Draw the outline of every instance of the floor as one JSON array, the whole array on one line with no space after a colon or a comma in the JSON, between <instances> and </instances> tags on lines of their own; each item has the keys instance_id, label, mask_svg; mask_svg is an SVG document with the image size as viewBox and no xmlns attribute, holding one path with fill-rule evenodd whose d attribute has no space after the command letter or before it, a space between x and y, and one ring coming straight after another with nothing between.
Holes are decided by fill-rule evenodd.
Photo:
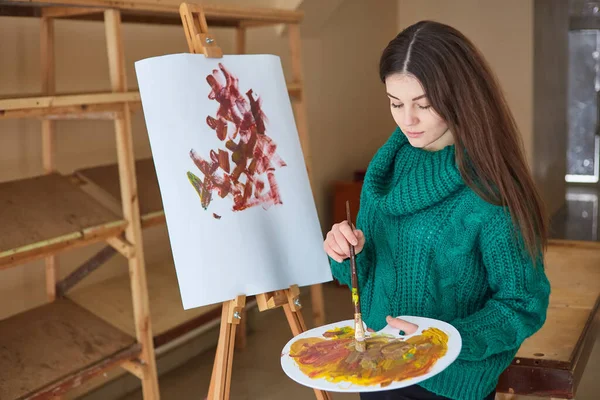
<instances>
[{"instance_id":1,"label":"floor","mask_svg":"<svg viewBox=\"0 0 600 400\"><path fill-rule=\"evenodd\" d=\"M235 352L233 365L231 395L231 400L302 400L315 398L312 390L297 384L284 374L279 364L280 352L292 336L282 310L272 310L267 312L257 313L249 318L249 334L246 350ZM214 350L194 358L182 366L160 377L161 398L165 400L201 400L207 394L214 357ZM328 283L325 287L326 310L328 323L352 318L352 311L346 286L342 288ZM595 400L599 398L600 390L600 350L600 340L597 340L578 391L577 400ZM335 394L331 397L336 400L358 400L358 394ZM142 393L138 391L119 400L142 400ZM310 304L305 304L303 315L310 316ZM535 397L519 397L518 400L533 400ZM310 320L306 318L310 329Z\"/></svg>"}]
</instances>

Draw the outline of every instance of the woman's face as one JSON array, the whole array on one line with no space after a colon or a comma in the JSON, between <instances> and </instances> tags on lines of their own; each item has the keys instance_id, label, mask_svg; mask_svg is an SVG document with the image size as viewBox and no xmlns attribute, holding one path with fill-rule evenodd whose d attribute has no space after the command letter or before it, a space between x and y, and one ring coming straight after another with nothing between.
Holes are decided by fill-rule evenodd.
<instances>
[{"instance_id":1,"label":"woman's face","mask_svg":"<svg viewBox=\"0 0 600 400\"><path fill-rule=\"evenodd\" d=\"M453 137L445 121L433 110L419 81L412 75L399 73L388 76L385 82L387 94L390 100L391 113L396 123L407 137L411 145L415 147L433 151L438 150L453 143Z\"/></svg>"}]
</instances>

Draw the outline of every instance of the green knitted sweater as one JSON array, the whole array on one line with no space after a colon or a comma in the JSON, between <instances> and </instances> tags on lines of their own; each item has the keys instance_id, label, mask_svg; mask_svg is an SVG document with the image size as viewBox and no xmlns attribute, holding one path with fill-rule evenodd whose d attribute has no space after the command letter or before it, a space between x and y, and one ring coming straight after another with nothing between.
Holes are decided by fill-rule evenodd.
<instances>
[{"instance_id":1,"label":"green knitted sweater","mask_svg":"<svg viewBox=\"0 0 600 400\"><path fill-rule=\"evenodd\" d=\"M483 201L463 181L455 163L454 145L433 153L412 147L402 132L398 129L378 151L369 166L364 180L356 226L364 232L366 241L363 250L356 256L363 321L370 329L379 330L386 326L386 316L412 315L438 319L452 324L461 334L463 345L459 358L443 372L419 384L428 390L451 399L481 399L494 390L499 376L509 365L523 341L537 331L545 323L550 287L541 260L535 266L525 249L520 235L515 235L510 216L503 208ZM349 260L339 263L330 259L331 268L335 279L351 287Z\"/></svg>"}]
</instances>

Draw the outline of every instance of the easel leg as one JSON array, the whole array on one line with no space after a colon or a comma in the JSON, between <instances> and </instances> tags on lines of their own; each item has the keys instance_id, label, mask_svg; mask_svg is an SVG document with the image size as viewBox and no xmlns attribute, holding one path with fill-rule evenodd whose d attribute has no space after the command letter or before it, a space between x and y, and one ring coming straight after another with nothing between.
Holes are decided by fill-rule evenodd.
<instances>
[{"instance_id":1,"label":"easel leg","mask_svg":"<svg viewBox=\"0 0 600 400\"><path fill-rule=\"evenodd\" d=\"M229 313L230 303L231 302L227 301L222 304L222 314L221 319L219 339L217 347L209 391L208 400L218 400L225 399L225 389L227 376L231 377L229 371L230 371L232 364L226 364L231 359L228 355L229 343L232 339L232 335L235 336L235 331L227 319Z\"/></svg>"},{"instance_id":2,"label":"easel leg","mask_svg":"<svg viewBox=\"0 0 600 400\"><path fill-rule=\"evenodd\" d=\"M242 350L246 348L247 340L247 330L248 332L247 323L248 323L247 318L247 310L245 307L242 312L241 320L238 328L238 332L236 333L235 344L235 349Z\"/></svg>"},{"instance_id":3,"label":"easel leg","mask_svg":"<svg viewBox=\"0 0 600 400\"><path fill-rule=\"evenodd\" d=\"M295 303L295 300L299 294L299 290L296 287L288 291L288 304L283 305L285 314L293 334L295 336L307 330L301 310L301 306ZM321 390L314 389L315 395L318 400L331 400L331 397L329 393ZM293 293L295 289L298 293Z\"/></svg>"},{"instance_id":4,"label":"easel leg","mask_svg":"<svg viewBox=\"0 0 600 400\"><path fill-rule=\"evenodd\" d=\"M208 400L222 400L229 399L230 395L231 380L236 331L237 326L240 322L245 304L245 296L238 296L237 300L223 302L219 339L209 388Z\"/></svg>"},{"instance_id":5,"label":"easel leg","mask_svg":"<svg viewBox=\"0 0 600 400\"><path fill-rule=\"evenodd\" d=\"M294 336L296 336L305 331L306 331L306 326L302 315L299 310L294 312L289 305L284 305L283 307L289 325L291 329Z\"/></svg>"}]
</instances>

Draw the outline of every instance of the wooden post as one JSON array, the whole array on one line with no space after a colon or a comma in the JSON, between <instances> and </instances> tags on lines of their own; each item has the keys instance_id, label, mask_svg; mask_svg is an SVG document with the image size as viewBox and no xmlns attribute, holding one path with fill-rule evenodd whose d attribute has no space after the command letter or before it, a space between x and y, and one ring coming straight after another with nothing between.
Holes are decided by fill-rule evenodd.
<instances>
[{"instance_id":1,"label":"wooden post","mask_svg":"<svg viewBox=\"0 0 600 400\"><path fill-rule=\"evenodd\" d=\"M144 400L156 400L160 398L152 331L149 308L141 225L133 151L132 135L129 104L124 102L123 110L115 120L116 137L119 173L123 213L125 219L128 223L125 233L125 239L135 247L132 256L128 259L131 284L136 336L142 347L141 362L145 367L141 369ZM122 43L120 10L106 10L104 15L111 84L113 92L125 92L127 88L125 64Z\"/></svg>"},{"instance_id":2,"label":"wooden post","mask_svg":"<svg viewBox=\"0 0 600 400\"><path fill-rule=\"evenodd\" d=\"M55 95L55 69L54 46L54 22L53 18L42 17L40 20L40 48L42 93L46 95ZM48 174L55 171L55 133L54 135L55 122L49 119L43 119L41 127L42 137L42 152L44 172ZM47 299L53 302L56 298L56 286L58 271L58 257L53 255L45 258L46 284Z\"/></svg>"},{"instance_id":3,"label":"wooden post","mask_svg":"<svg viewBox=\"0 0 600 400\"><path fill-rule=\"evenodd\" d=\"M292 79L294 85L298 85L301 89L299 96L292 102L298 131L309 178L312 185L311 173L312 162L308 130L303 75L302 71L301 40L300 29L299 24L288 24L289 41L291 56ZM313 317L314 322L317 327L325 324L325 314L323 289L322 284L317 284L310 286L311 294Z\"/></svg>"},{"instance_id":4,"label":"wooden post","mask_svg":"<svg viewBox=\"0 0 600 400\"><path fill-rule=\"evenodd\" d=\"M222 312L219 338L211 379L208 398L211 400L224 399L229 399L230 395L232 366L233 362L234 348L236 333L236 327L241 323L243 310L245 309L246 297L242 295L233 300L224 302L222 306Z\"/></svg>"},{"instance_id":5,"label":"wooden post","mask_svg":"<svg viewBox=\"0 0 600 400\"><path fill-rule=\"evenodd\" d=\"M236 48L236 54L245 54L246 52L246 35L247 29L243 26L238 26L236 29L236 40L235 44Z\"/></svg>"}]
</instances>

